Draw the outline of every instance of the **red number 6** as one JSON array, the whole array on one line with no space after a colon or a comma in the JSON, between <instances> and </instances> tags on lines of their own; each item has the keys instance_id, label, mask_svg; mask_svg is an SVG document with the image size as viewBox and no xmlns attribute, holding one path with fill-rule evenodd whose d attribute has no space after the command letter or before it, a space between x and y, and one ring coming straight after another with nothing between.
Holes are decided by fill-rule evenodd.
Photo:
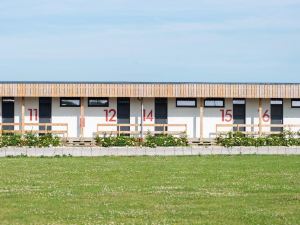
<instances>
[{"instance_id":1,"label":"red number 6","mask_svg":"<svg viewBox=\"0 0 300 225\"><path fill-rule=\"evenodd\" d=\"M263 121L265 122L269 122L270 118L270 116L268 112L270 111L268 110L266 110L263 115L262 118Z\"/></svg>"}]
</instances>

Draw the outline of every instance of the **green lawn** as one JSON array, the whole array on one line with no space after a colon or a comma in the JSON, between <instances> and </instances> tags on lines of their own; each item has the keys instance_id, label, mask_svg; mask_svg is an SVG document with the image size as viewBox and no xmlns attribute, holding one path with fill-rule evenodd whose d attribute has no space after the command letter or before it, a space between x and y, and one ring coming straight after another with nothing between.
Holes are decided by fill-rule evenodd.
<instances>
[{"instance_id":1,"label":"green lawn","mask_svg":"<svg viewBox=\"0 0 300 225\"><path fill-rule=\"evenodd\" d=\"M224 224L228 225L241 224L300 224L300 156L211 156L209 157L110 157L88 158L0 158L0 224L151 224Z\"/></svg>"}]
</instances>

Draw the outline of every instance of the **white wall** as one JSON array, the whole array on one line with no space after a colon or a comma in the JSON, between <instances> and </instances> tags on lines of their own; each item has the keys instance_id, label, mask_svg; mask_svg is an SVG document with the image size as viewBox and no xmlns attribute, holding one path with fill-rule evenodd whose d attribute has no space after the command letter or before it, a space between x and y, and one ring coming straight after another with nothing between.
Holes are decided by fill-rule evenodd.
<instances>
[{"instance_id":1,"label":"white wall","mask_svg":"<svg viewBox=\"0 0 300 225\"><path fill-rule=\"evenodd\" d=\"M14 108L15 112L14 121L16 123L20 123L21 121L21 98L15 98L15 103ZM15 130L19 130L20 128L20 126L15 126Z\"/></svg>"},{"instance_id":2,"label":"white wall","mask_svg":"<svg viewBox=\"0 0 300 225\"><path fill-rule=\"evenodd\" d=\"M269 125L271 124L271 110L270 99L263 99L262 102L262 117L263 115L262 121L263 126L264 124ZM270 127L263 127L262 130L264 132L270 132ZM258 121L257 124L259 123Z\"/></svg>"},{"instance_id":3,"label":"white wall","mask_svg":"<svg viewBox=\"0 0 300 225\"><path fill-rule=\"evenodd\" d=\"M0 123L2 123L2 96L0 99L1 100L0 105Z\"/></svg>"},{"instance_id":4,"label":"white wall","mask_svg":"<svg viewBox=\"0 0 300 225\"><path fill-rule=\"evenodd\" d=\"M197 99L197 108L180 108L176 107L176 98L168 98L168 124L187 124L187 133L189 138L196 138L200 137L200 120L199 99ZM108 120L111 118L113 121L107 121L106 116L106 110L113 110L117 113L117 98L109 98L109 107L88 107L88 101L86 97L83 103L85 107L85 120L84 137L92 137L95 135L97 124L117 124L117 114L112 118L113 111L108 114ZM59 98L52 98L52 123L68 123L69 129L68 137L79 137L80 133L79 121L80 113L80 107L60 107ZM234 120L228 121L222 121L222 114L221 110L228 111L232 114L232 99L225 99L225 108L204 108L204 138L215 138L216 124L232 124ZM299 125L299 128L293 128L293 130L300 130L300 108L291 108L291 99L284 99L284 124L290 124ZM259 99L246 99L246 124L259 124L259 115L258 111ZM35 119L35 108L38 112L39 102L38 98L25 98L25 123L38 123L39 121ZM145 124L144 131L148 130L153 131L155 127L147 127L146 124L154 124L155 118L155 102L154 98L144 98L144 107L147 116L152 110L152 118L147 118L143 123ZM141 120L141 106L140 101L136 98L131 98L130 115L130 123L135 124L140 124ZM15 123L21 122L21 98L15 98ZM262 113L270 115L270 99L262 99ZM116 127L108 127L102 126L99 130L116 130ZM262 124L270 124L270 120L266 117ZM0 121L2 121L2 104L0 104ZM26 130L35 129L39 127L27 126ZM140 131L140 128L131 127L131 131ZM182 129L175 128L169 128L170 131L177 131ZM30 113L29 109L32 109L32 119L30 119ZM262 131L269 131L269 127L265 127ZM232 128L224 128L223 131L227 131ZM254 129L247 128L247 131L252 131ZM20 129L17 125L14 129ZM254 130L258 131L258 126Z\"/></svg>"},{"instance_id":5,"label":"white wall","mask_svg":"<svg viewBox=\"0 0 300 225\"><path fill-rule=\"evenodd\" d=\"M80 115L80 107L60 107L60 98L52 98L52 122L55 123L68 123L68 137L79 137L80 133L79 119Z\"/></svg>"},{"instance_id":6,"label":"white wall","mask_svg":"<svg viewBox=\"0 0 300 225\"><path fill-rule=\"evenodd\" d=\"M169 98L168 101L168 124L186 124L187 126L187 134L188 138L195 138L200 137L200 114L199 103L199 99L197 99L197 107L194 108L190 107L176 107L176 98ZM169 127L169 131L182 131L184 127Z\"/></svg>"},{"instance_id":7,"label":"white wall","mask_svg":"<svg viewBox=\"0 0 300 225\"><path fill-rule=\"evenodd\" d=\"M206 138L215 138L216 136L216 125L219 124L233 124L233 120L228 121L222 121L222 109L226 115L226 111L232 115L232 109L233 105L232 103L232 99L225 99L225 107L223 108L214 108L204 107L204 111L203 128L204 133L203 137ZM218 129L218 131L228 131L232 129L230 127L222 128ZM229 117L225 117L226 120L229 120Z\"/></svg>"},{"instance_id":8,"label":"white wall","mask_svg":"<svg viewBox=\"0 0 300 225\"><path fill-rule=\"evenodd\" d=\"M259 124L259 100L257 99L246 99L246 124ZM249 127L247 127L246 130L248 132L257 132L258 130L258 128L254 127L253 128Z\"/></svg>"},{"instance_id":9,"label":"white wall","mask_svg":"<svg viewBox=\"0 0 300 225\"><path fill-rule=\"evenodd\" d=\"M253 124L258 125L259 123L259 99L246 99L246 124ZM265 115L263 119L262 118L262 122L263 126L265 124L266 125L270 124L270 115L271 117L270 110L270 99L263 99L262 102L262 115ZM258 132L259 130L258 126L257 126L253 128L247 128L247 131L250 132L250 131L253 132L253 131ZM270 128L268 127L263 127L262 130L263 131L270 131Z\"/></svg>"},{"instance_id":10,"label":"white wall","mask_svg":"<svg viewBox=\"0 0 300 225\"><path fill-rule=\"evenodd\" d=\"M283 116L284 114L284 124L292 125L296 125L298 126L291 129L293 131L299 131L300 129L300 108L292 108L291 105L291 99L284 99L283 103L284 105Z\"/></svg>"},{"instance_id":11,"label":"white wall","mask_svg":"<svg viewBox=\"0 0 300 225\"><path fill-rule=\"evenodd\" d=\"M154 124L155 118L154 119L155 113L155 103L154 98L144 98L143 101L143 108L145 112L145 120L143 115L143 123L144 127L143 128L144 132L150 131L154 131L154 127L152 126L148 126L146 125L153 124ZM141 101L136 98L131 98L130 100L131 104L130 109L130 122L133 124L140 124L141 122ZM140 131L140 126L138 127L131 127L131 131ZM152 113L152 117L151 115Z\"/></svg>"},{"instance_id":12,"label":"white wall","mask_svg":"<svg viewBox=\"0 0 300 225\"><path fill-rule=\"evenodd\" d=\"M84 99L85 113L85 121L84 136L87 137L94 137L97 130L97 124L117 124L117 98L109 98L109 106L107 107L88 107L88 99L86 98ZM115 131L117 130L115 126L103 127L105 126L99 126L99 131ZM106 122L106 112L108 113L108 117ZM114 111L116 113L114 117L111 117L114 115Z\"/></svg>"},{"instance_id":13,"label":"white wall","mask_svg":"<svg viewBox=\"0 0 300 225\"><path fill-rule=\"evenodd\" d=\"M29 97L31 98L25 98L24 104L25 106L25 123L39 123L39 98L33 98ZM37 130L40 128L37 126L25 126L25 130ZM21 98L18 98L19 102L20 102L20 106L16 107L19 109L20 109L20 114L21 116ZM32 116L31 118L30 113L32 110ZM20 120L21 122L21 119Z\"/></svg>"}]
</instances>

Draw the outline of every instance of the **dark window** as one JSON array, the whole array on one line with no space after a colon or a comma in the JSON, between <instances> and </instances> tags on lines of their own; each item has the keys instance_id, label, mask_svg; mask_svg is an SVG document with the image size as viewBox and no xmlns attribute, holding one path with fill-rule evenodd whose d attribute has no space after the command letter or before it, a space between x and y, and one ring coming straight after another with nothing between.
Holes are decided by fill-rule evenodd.
<instances>
[{"instance_id":1,"label":"dark window","mask_svg":"<svg viewBox=\"0 0 300 225\"><path fill-rule=\"evenodd\" d=\"M233 102L233 123L236 124L245 124L246 120L246 104L245 99L234 99ZM240 126L239 131L245 131L245 127L241 127ZM236 127L234 127L234 131L238 131Z\"/></svg>"},{"instance_id":2,"label":"dark window","mask_svg":"<svg viewBox=\"0 0 300 225\"><path fill-rule=\"evenodd\" d=\"M107 98L88 98L88 107L109 107L109 99Z\"/></svg>"},{"instance_id":3,"label":"dark window","mask_svg":"<svg viewBox=\"0 0 300 225\"><path fill-rule=\"evenodd\" d=\"M292 99L291 102L291 107L294 108L300 108L300 99Z\"/></svg>"},{"instance_id":4,"label":"dark window","mask_svg":"<svg viewBox=\"0 0 300 225\"><path fill-rule=\"evenodd\" d=\"M63 98L60 98L60 106L63 107L80 107L81 103L80 98L65 97L61 97Z\"/></svg>"},{"instance_id":5,"label":"dark window","mask_svg":"<svg viewBox=\"0 0 300 225\"><path fill-rule=\"evenodd\" d=\"M197 107L197 102L196 98L177 98L176 101L176 107L191 107L193 108Z\"/></svg>"},{"instance_id":6,"label":"dark window","mask_svg":"<svg viewBox=\"0 0 300 225\"><path fill-rule=\"evenodd\" d=\"M283 124L283 103L282 99L272 99L271 102L271 124ZM283 131L283 128L281 127L271 127L271 131Z\"/></svg>"},{"instance_id":7,"label":"dark window","mask_svg":"<svg viewBox=\"0 0 300 225\"><path fill-rule=\"evenodd\" d=\"M117 123L120 124L130 124L130 98L117 98ZM120 131L130 131L130 127L128 126L121 126L120 129ZM126 134L124 135L128 135L130 134Z\"/></svg>"},{"instance_id":8,"label":"dark window","mask_svg":"<svg viewBox=\"0 0 300 225\"><path fill-rule=\"evenodd\" d=\"M168 102L167 98L155 98L155 124L167 124L168 122ZM163 131L163 127L161 126L156 126L155 129L155 131ZM166 128L165 132L167 129L167 127L164 128Z\"/></svg>"},{"instance_id":9,"label":"dark window","mask_svg":"<svg viewBox=\"0 0 300 225\"><path fill-rule=\"evenodd\" d=\"M52 98L50 97L40 97L39 100L39 123L51 123L52 121ZM39 126L39 130L45 130L46 128L45 126ZM48 130L51 130L51 126L47 126L47 131Z\"/></svg>"},{"instance_id":10,"label":"dark window","mask_svg":"<svg viewBox=\"0 0 300 225\"><path fill-rule=\"evenodd\" d=\"M205 99L204 106L210 108L221 108L225 107L225 100L223 99Z\"/></svg>"},{"instance_id":11,"label":"dark window","mask_svg":"<svg viewBox=\"0 0 300 225\"><path fill-rule=\"evenodd\" d=\"M8 97L3 97L2 100L2 122L3 124L8 123L14 123L14 98ZM14 130L14 126L10 125L3 125L2 129L5 130Z\"/></svg>"}]
</instances>

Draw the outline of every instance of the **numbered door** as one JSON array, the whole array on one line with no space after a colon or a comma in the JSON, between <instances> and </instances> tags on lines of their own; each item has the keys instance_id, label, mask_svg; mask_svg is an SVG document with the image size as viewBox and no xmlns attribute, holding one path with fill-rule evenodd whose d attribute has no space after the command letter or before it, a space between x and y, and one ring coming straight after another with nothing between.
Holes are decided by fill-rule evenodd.
<instances>
[{"instance_id":1,"label":"numbered door","mask_svg":"<svg viewBox=\"0 0 300 225\"><path fill-rule=\"evenodd\" d=\"M233 124L245 124L246 120L246 108L245 99L234 99L233 102ZM234 127L234 131L245 131L245 127L240 127L238 130L237 127Z\"/></svg>"},{"instance_id":2,"label":"numbered door","mask_svg":"<svg viewBox=\"0 0 300 225\"><path fill-rule=\"evenodd\" d=\"M130 124L130 98L117 98L117 123L120 124ZM130 127L128 126L122 126L121 128L120 126L120 131L130 131ZM128 133L127 135L129 135Z\"/></svg>"},{"instance_id":3,"label":"numbered door","mask_svg":"<svg viewBox=\"0 0 300 225\"><path fill-rule=\"evenodd\" d=\"M167 124L168 122L168 109L167 98L155 98L155 124ZM163 131L163 127L161 126L155 126L155 131ZM167 127L165 127L165 131L167 131Z\"/></svg>"},{"instance_id":4,"label":"numbered door","mask_svg":"<svg viewBox=\"0 0 300 225\"><path fill-rule=\"evenodd\" d=\"M39 123L51 123L52 121L52 98L48 97L40 97L39 100ZM39 130L45 130L46 128L46 126L39 126ZM51 130L51 126L47 126L47 130Z\"/></svg>"},{"instance_id":5,"label":"numbered door","mask_svg":"<svg viewBox=\"0 0 300 225\"><path fill-rule=\"evenodd\" d=\"M271 100L271 124L283 124L283 100L281 99L275 99ZM279 132L283 131L283 128L281 127L271 127L271 131L277 132L278 130Z\"/></svg>"},{"instance_id":6,"label":"numbered door","mask_svg":"<svg viewBox=\"0 0 300 225\"><path fill-rule=\"evenodd\" d=\"M14 123L14 102L15 102L14 98L7 97L3 97L2 100L2 123ZM1 128L4 130L14 130L14 126L12 125L5 125Z\"/></svg>"}]
</instances>

